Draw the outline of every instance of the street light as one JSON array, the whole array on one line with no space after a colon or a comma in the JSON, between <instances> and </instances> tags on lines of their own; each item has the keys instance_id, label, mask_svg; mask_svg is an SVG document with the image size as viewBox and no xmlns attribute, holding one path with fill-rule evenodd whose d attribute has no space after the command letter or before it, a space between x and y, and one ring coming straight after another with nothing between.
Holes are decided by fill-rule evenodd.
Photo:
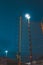
<instances>
[{"instance_id":1,"label":"street light","mask_svg":"<svg viewBox=\"0 0 43 65\"><path fill-rule=\"evenodd\" d=\"M28 23L28 31L29 39L30 45L29 43L30 50L29 48L30 52L30 61L31 65L32 65L32 45L31 34L30 22L31 21L29 21L31 17L30 16L29 14L25 14L25 18L27 19Z\"/></svg>"},{"instance_id":2,"label":"street light","mask_svg":"<svg viewBox=\"0 0 43 65\"><path fill-rule=\"evenodd\" d=\"M31 18L29 14L25 14L25 17L28 21L29 24L29 19Z\"/></svg>"},{"instance_id":3,"label":"street light","mask_svg":"<svg viewBox=\"0 0 43 65\"><path fill-rule=\"evenodd\" d=\"M6 57L7 57L8 51L9 50L5 50Z\"/></svg>"}]
</instances>

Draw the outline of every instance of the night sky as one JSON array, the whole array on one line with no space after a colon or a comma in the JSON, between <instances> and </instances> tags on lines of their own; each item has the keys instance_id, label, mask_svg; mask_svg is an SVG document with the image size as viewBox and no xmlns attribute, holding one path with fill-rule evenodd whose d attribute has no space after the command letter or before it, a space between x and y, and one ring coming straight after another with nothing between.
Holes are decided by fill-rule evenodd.
<instances>
[{"instance_id":1,"label":"night sky","mask_svg":"<svg viewBox=\"0 0 43 65\"><path fill-rule=\"evenodd\" d=\"M19 25L19 16L22 15L23 16L23 20L25 20L25 16L24 18L25 13L29 13L31 17L31 21L34 21L34 24L31 25L31 29L32 33L31 32L32 36L32 39L33 51L33 55L39 56L38 55L38 54L41 55L42 54L43 44L42 45L43 41L43 40L39 40L39 38L42 39L43 39L42 33L40 27L40 25L39 25L41 21L41 20L43 17L43 0L0 0L0 56L4 56L2 55L6 56L5 55L4 51L7 49L9 51L8 56L8 57L13 58L15 57L18 51L18 39ZM24 54L28 56L29 54L28 50L29 52L28 48L29 49L28 45L28 41L26 37L28 37L27 34L27 26L26 22L23 22L22 29L22 46L21 44L22 48L21 50L23 51L21 53L24 57ZM38 41L33 39L34 38L38 38L38 40ZM25 31L25 35L24 33ZM41 45L41 49L40 47Z\"/></svg>"}]
</instances>

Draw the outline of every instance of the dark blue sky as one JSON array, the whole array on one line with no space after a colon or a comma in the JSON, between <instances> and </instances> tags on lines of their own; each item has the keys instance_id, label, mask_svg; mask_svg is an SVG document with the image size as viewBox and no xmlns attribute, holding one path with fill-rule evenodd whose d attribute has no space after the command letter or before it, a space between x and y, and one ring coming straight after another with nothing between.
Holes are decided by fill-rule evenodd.
<instances>
[{"instance_id":1,"label":"dark blue sky","mask_svg":"<svg viewBox=\"0 0 43 65\"><path fill-rule=\"evenodd\" d=\"M9 55L10 55L10 52L12 56L14 56L14 52L16 54L18 50L18 32L19 30L18 29L19 28L19 16L22 15L24 19L24 15L25 13L29 13L31 15L31 21L34 21L36 23L37 22L39 23L38 21L41 21L42 17L43 17L43 0L2 0L0 1L0 50L1 50L1 53L3 56L4 50L6 50L7 49L9 51ZM41 34L40 29L38 28L37 32L39 30L39 32L36 35L39 33L39 36L42 36L40 35ZM23 30L26 28L24 24L24 29ZM32 42L35 43L35 41ZM39 43L39 42L36 42L36 43ZM23 53L25 49L23 50ZM25 34L27 34L26 32ZM25 43L27 43L27 41ZM35 33L34 36L35 36ZM32 34L33 35L33 33ZM23 37L25 39L24 37ZM28 45L26 44L28 46ZM33 45L34 46L34 44ZM33 29L32 29L33 30ZM40 32L40 33L39 32ZM25 35L24 35L25 36ZM24 43L24 42L23 42ZM37 45L36 45L37 46ZM35 51L35 50L34 50ZM37 52L38 52L38 51Z\"/></svg>"}]
</instances>

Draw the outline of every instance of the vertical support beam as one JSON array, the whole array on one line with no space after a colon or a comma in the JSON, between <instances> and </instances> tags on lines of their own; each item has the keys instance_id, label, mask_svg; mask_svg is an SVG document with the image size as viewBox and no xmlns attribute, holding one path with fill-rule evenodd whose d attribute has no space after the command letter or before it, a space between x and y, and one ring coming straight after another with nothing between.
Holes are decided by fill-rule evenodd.
<instances>
[{"instance_id":1,"label":"vertical support beam","mask_svg":"<svg viewBox=\"0 0 43 65\"><path fill-rule=\"evenodd\" d=\"M31 30L30 26L31 24L28 20L28 29L29 41L29 45L30 49L29 47L30 53L30 61L31 65L32 65L32 45L31 34Z\"/></svg>"},{"instance_id":2,"label":"vertical support beam","mask_svg":"<svg viewBox=\"0 0 43 65\"><path fill-rule=\"evenodd\" d=\"M43 34L43 22L41 22L41 28Z\"/></svg>"},{"instance_id":3,"label":"vertical support beam","mask_svg":"<svg viewBox=\"0 0 43 65\"><path fill-rule=\"evenodd\" d=\"M18 56L18 65L21 65L21 38L22 26L22 17L20 15L20 25L19 29L20 27L19 32L19 44L18 47L19 45L18 53L19 51Z\"/></svg>"}]
</instances>

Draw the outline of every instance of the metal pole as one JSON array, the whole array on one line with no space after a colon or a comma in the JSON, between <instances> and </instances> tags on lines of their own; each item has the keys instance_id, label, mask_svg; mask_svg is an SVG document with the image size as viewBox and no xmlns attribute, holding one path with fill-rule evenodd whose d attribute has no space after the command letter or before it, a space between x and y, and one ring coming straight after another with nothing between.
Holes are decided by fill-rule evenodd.
<instances>
[{"instance_id":1,"label":"metal pole","mask_svg":"<svg viewBox=\"0 0 43 65\"><path fill-rule=\"evenodd\" d=\"M41 22L41 28L43 34L43 22Z\"/></svg>"},{"instance_id":2,"label":"metal pole","mask_svg":"<svg viewBox=\"0 0 43 65\"><path fill-rule=\"evenodd\" d=\"M28 21L28 29L29 41L29 45L30 49L29 47L30 53L30 61L31 65L32 65L32 45L31 34L31 30L30 26L31 24L29 20Z\"/></svg>"},{"instance_id":3,"label":"metal pole","mask_svg":"<svg viewBox=\"0 0 43 65\"><path fill-rule=\"evenodd\" d=\"M21 29L22 25L22 17L20 15L20 26L19 37L19 48L18 52L19 50L18 59L18 65L21 65L21 34L22 30L21 32L22 27Z\"/></svg>"}]
</instances>

